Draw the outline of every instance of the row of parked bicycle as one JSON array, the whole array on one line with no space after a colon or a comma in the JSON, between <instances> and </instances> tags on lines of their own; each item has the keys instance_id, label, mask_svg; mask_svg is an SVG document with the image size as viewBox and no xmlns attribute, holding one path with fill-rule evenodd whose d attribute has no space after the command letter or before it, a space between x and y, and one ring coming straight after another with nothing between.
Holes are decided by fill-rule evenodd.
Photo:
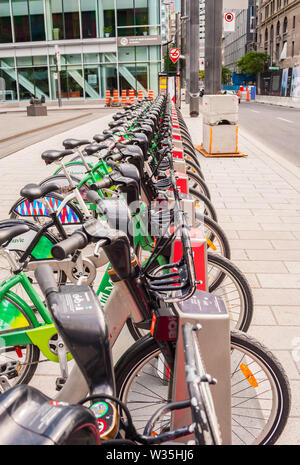
<instances>
[{"instance_id":1,"label":"row of parked bicycle","mask_svg":"<svg viewBox=\"0 0 300 465\"><path fill-rule=\"evenodd\" d=\"M47 165L58 165L52 176L38 183L24 186L9 213L10 217L0 223L0 444L143 444L168 444L172 441L193 444L275 444L285 426L290 412L290 388L285 372L278 360L263 344L247 334L254 311L253 296L247 279L230 258L230 244L218 221L215 208L187 127L181 113L165 95L153 100L145 99L114 114L108 129L88 140L66 139L61 150L48 150L41 155ZM47 361L58 363L60 370L55 386L57 394L53 400L28 384L33 381L38 364ZM126 325L133 339L115 365L112 361L112 349L122 336Z\"/></svg>"}]
</instances>

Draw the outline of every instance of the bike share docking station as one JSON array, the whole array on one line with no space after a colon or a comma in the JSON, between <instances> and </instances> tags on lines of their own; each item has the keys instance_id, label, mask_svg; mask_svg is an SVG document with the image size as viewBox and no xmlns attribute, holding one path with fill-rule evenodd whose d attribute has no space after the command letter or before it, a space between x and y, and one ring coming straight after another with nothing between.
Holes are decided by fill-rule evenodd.
<instances>
[{"instance_id":1,"label":"bike share docking station","mask_svg":"<svg viewBox=\"0 0 300 465\"><path fill-rule=\"evenodd\" d=\"M172 400L177 401L182 401L188 398L186 374L182 373L182 369L185 365L183 336L182 327L187 322L200 327L196 334L199 351L207 374L216 379L218 383L210 388L219 425L223 444L230 445L232 441L231 384L231 356L230 317L224 301L219 297L208 292L209 284L207 265L207 244L204 231L192 228L190 233L194 257L197 285L197 290L191 298L183 302L173 303L173 316L166 316L164 324L158 321L153 321L152 332L157 339L176 341L176 351L174 367L174 378L176 382L173 386ZM182 142L175 107L172 112L173 124L173 155L174 163L184 161ZM173 412L171 429L176 429L192 423L191 414L189 408ZM182 255L182 246L180 238L172 243L171 263L179 261ZM186 442L191 438L187 437Z\"/></svg>"}]
</instances>

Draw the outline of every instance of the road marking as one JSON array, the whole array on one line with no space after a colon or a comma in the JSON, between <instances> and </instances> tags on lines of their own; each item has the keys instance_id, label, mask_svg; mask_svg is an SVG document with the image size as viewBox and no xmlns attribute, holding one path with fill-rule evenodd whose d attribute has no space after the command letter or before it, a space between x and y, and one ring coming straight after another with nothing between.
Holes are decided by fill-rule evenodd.
<instances>
[{"instance_id":1,"label":"road marking","mask_svg":"<svg viewBox=\"0 0 300 465\"><path fill-rule=\"evenodd\" d=\"M260 111L252 110L251 111L255 113L260 113Z\"/></svg>"},{"instance_id":2,"label":"road marking","mask_svg":"<svg viewBox=\"0 0 300 465\"><path fill-rule=\"evenodd\" d=\"M277 117L277 119L290 123L294 124L293 123L293 121L283 118L279 117Z\"/></svg>"}]
</instances>

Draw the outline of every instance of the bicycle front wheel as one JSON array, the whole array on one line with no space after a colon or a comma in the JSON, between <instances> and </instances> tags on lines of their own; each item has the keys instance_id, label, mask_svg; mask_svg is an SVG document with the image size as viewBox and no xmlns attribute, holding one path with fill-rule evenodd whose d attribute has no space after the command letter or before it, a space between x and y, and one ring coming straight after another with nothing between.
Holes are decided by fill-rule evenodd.
<instances>
[{"instance_id":1,"label":"bicycle front wheel","mask_svg":"<svg viewBox=\"0 0 300 465\"><path fill-rule=\"evenodd\" d=\"M19 384L28 384L34 375L38 364L39 363L40 351L38 347L32 344L25 344L27 345L5 346L0 347L0 375L4 375L7 379L8 383L11 388ZM10 311L13 315L12 309L15 309L15 313L18 323L28 329L33 328L33 324L28 316L22 308L6 296L3 301L3 303L7 302L10 307ZM17 332L19 328L15 328L15 332ZM0 395L2 390L0 385ZM1 330L0 332L0 341L1 339Z\"/></svg>"},{"instance_id":2,"label":"bicycle front wheel","mask_svg":"<svg viewBox=\"0 0 300 465\"><path fill-rule=\"evenodd\" d=\"M270 445L275 444L284 429L289 415L291 402L289 382L282 366L273 354L262 344L246 334L234 330L231 334L232 412L232 445ZM155 410L172 401L169 396L169 387L173 379L171 374L156 341L149 336L145 336L128 349L118 362L115 368L117 394L120 400L126 404L130 411L137 430L142 433L145 426ZM170 415L162 420L153 433L157 434L168 429L171 420ZM251 373L251 379L246 373Z\"/></svg>"}]
</instances>

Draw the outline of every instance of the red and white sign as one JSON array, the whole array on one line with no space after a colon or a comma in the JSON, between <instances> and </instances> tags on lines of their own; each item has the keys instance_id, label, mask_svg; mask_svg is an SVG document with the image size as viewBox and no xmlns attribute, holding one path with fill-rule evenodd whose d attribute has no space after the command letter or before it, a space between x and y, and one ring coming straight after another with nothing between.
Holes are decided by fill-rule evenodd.
<instances>
[{"instance_id":1,"label":"red and white sign","mask_svg":"<svg viewBox=\"0 0 300 465\"><path fill-rule=\"evenodd\" d=\"M235 14L232 12L228 12L228 11L224 13L224 32L234 32L235 30Z\"/></svg>"},{"instance_id":2,"label":"red and white sign","mask_svg":"<svg viewBox=\"0 0 300 465\"><path fill-rule=\"evenodd\" d=\"M177 48L172 48L171 50L170 48L169 55L173 63L175 63L179 60L180 56L180 50Z\"/></svg>"}]
</instances>

